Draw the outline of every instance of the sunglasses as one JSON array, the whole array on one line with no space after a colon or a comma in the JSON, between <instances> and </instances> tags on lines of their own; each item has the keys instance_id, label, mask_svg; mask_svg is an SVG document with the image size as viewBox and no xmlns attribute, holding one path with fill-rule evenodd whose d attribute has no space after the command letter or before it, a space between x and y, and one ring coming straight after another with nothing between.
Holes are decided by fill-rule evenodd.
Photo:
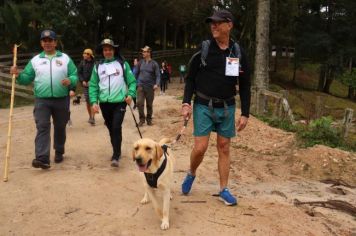
<instances>
[{"instance_id":1,"label":"sunglasses","mask_svg":"<svg viewBox=\"0 0 356 236\"><path fill-rule=\"evenodd\" d=\"M83 55L91 55L88 53L83 53Z\"/></svg>"},{"instance_id":2,"label":"sunglasses","mask_svg":"<svg viewBox=\"0 0 356 236\"><path fill-rule=\"evenodd\" d=\"M150 51L144 50L146 51L142 51L142 53L146 53Z\"/></svg>"}]
</instances>

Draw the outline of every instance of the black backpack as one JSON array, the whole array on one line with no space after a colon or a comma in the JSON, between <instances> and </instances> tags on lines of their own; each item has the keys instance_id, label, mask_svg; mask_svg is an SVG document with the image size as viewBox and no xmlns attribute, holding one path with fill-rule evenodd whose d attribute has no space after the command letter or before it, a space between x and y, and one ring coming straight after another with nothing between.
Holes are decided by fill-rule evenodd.
<instances>
[{"instance_id":1,"label":"black backpack","mask_svg":"<svg viewBox=\"0 0 356 236\"><path fill-rule=\"evenodd\" d=\"M189 66L190 65L193 58L200 53L201 53L201 62L200 66L203 67L207 66L206 59L209 52L209 48L211 43L211 39L207 39L209 40L204 40L201 45L201 49L196 53L193 55L189 62ZM232 55L238 58L241 64L241 58L242 56L240 47L238 43L234 41L233 40Z\"/></svg>"}]
</instances>

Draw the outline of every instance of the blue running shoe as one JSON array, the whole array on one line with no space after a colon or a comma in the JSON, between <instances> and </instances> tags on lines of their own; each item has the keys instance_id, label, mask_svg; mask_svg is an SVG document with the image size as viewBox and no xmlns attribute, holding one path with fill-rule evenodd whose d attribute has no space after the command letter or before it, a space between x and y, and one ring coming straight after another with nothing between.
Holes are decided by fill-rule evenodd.
<instances>
[{"instance_id":1,"label":"blue running shoe","mask_svg":"<svg viewBox=\"0 0 356 236\"><path fill-rule=\"evenodd\" d=\"M186 195L187 194L190 192L193 182L194 182L195 176L194 176L189 173L188 173L184 180L182 184L182 193Z\"/></svg>"},{"instance_id":2,"label":"blue running shoe","mask_svg":"<svg viewBox=\"0 0 356 236\"><path fill-rule=\"evenodd\" d=\"M237 199L232 195L231 194L228 189L229 188L224 188L219 194L219 200L223 201L226 204L224 205L230 206L237 205Z\"/></svg>"}]
</instances>

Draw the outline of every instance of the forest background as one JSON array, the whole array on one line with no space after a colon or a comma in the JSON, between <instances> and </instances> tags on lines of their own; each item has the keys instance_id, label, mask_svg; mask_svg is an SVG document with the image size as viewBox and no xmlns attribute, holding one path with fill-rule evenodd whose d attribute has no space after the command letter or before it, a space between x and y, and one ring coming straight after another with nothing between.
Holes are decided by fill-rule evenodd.
<instances>
[{"instance_id":1,"label":"forest background","mask_svg":"<svg viewBox=\"0 0 356 236\"><path fill-rule=\"evenodd\" d=\"M327 121L328 127L333 122L343 118L345 108L356 109L356 72L354 59L356 55L356 2L352 0L188 0L150 0L144 1L132 0L15 0L8 1L2 0L0 4L0 54L10 54L13 44L21 42L21 52L35 52L39 50L39 34L44 29L50 28L55 30L59 38L59 48L64 51L80 53L86 47L95 48L104 37L109 37L119 44L122 51L137 51L145 45L150 45L154 51L176 49L197 49L201 41L209 37L209 27L204 22L206 17L211 15L214 10L221 8L229 9L236 16L233 37L247 51L251 66L254 72L253 83L256 87L263 87L276 92L286 89L289 93L288 100L297 119L309 121L314 119L316 97L321 95L323 102L323 115L332 117ZM175 74L179 64L187 64L189 60L189 57L166 58L173 63ZM258 44L258 37L264 37L264 44ZM264 63L257 59L261 51ZM262 74L262 79L258 79L259 71L267 71ZM356 140L351 134L350 140ZM263 25L257 30L257 25ZM282 126L280 121L277 126Z\"/></svg>"}]
</instances>

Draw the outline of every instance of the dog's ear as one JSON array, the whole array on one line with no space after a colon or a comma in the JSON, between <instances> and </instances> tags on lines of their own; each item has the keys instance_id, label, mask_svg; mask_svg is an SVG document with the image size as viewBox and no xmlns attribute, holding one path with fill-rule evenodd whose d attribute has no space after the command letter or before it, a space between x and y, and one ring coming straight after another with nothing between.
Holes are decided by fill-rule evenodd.
<instances>
[{"instance_id":1,"label":"dog's ear","mask_svg":"<svg viewBox=\"0 0 356 236\"><path fill-rule=\"evenodd\" d=\"M156 153L157 161L159 161L163 154L163 150L161 146L160 146L158 142L156 145Z\"/></svg>"}]
</instances>

